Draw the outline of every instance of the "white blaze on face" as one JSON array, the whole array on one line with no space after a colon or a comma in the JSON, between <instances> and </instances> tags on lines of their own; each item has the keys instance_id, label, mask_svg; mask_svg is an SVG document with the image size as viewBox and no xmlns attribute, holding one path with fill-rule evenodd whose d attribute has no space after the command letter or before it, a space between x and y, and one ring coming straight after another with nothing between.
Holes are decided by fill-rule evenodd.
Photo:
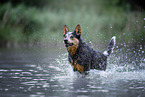
<instances>
[{"instance_id":1,"label":"white blaze on face","mask_svg":"<svg viewBox=\"0 0 145 97\"><path fill-rule=\"evenodd\" d=\"M66 38L68 41L68 43L73 43L70 37L71 36L73 32L68 32L67 31Z\"/></svg>"}]
</instances>

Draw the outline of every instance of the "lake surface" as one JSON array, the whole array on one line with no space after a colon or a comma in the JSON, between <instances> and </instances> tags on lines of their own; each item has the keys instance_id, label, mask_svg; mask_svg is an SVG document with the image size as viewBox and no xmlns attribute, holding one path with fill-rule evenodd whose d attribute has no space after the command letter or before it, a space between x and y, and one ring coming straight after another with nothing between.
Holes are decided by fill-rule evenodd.
<instances>
[{"instance_id":1,"label":"lake surface","mask_svg":"<svg viewBox=\"0 0 145 97\"><path fill-rule=\"evenodd\" d=\"M91 70L88 75L84 76L76 72L73 72L72 69L67 60L67 56L66 49L62 48L62 49L58 48L52 49L54 48L46 48L40 49L36 48L30 49L0 49L0 97L145 97L145 46L131 47L125 46L122 48L117 47L108 59L108 63L107 70L105 71Z\"/></svg>"}]
</instances>

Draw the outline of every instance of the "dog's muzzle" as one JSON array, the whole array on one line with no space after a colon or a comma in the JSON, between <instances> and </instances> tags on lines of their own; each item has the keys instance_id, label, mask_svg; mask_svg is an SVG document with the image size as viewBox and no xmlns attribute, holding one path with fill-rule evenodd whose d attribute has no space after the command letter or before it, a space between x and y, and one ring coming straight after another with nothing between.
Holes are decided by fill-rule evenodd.
<instances>
[{"instance_id":1,"label":"dog's muzzle","mask_svg":"<svg viewBox=\"0 0 145 97\"><path fill-rule=\"evenodd\" d=\"M72 46L74 44L72 43L68 43L68 40L66 38L64 41L66 47Z\"/></svg>"}]
</instances>

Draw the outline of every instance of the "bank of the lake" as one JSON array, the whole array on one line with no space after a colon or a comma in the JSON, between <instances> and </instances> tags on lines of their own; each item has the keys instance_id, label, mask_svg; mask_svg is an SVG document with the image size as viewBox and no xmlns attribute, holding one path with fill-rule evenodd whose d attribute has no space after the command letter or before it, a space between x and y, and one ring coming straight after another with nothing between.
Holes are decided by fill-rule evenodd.
<instances>
[{"instance_id":1,"label":"bank of the lake","mask_svg":"<svg viewBox=\"0 0 145 97\"><path fill-rule=\"evenodd\" d=\"M85 40L87 43L91 43L95 45L107 44L111 37L115 35L117 37L117 41L118 45L122 44L131 45L145 45L145 27L144 29L145 23L145 14L143 10L132 10L128 7L123 7L126 5L123 5L117 6L118 3L105 3L97 2L93 0L90 6L82 6L89 4L86 2L82 2L81 0L76 4L75 2L71 3L75 5L73 6L75 7L69 8L69 6L62 6L63 4L56 6L57 2L50 3L50 5L42 8L39 8L35 6L31 6L31 7L21 3L16 5L12 3L5 3L0 5L0 47L22 47L24 46L40 44L40 45L44 44L49 45L61 45L63 40L63 28L65 24L69 27L71 31L73 31L76 25L80 23L82 30L82 36Z\"/></svg>"}]
</instances>

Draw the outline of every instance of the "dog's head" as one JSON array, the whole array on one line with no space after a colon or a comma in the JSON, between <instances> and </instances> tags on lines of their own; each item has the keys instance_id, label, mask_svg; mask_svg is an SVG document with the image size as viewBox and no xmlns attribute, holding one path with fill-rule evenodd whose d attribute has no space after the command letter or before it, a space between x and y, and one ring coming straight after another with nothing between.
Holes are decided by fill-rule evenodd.
<instances>
[{"instance_id":1,"label":"dog's head","mask_svg":"<svg viewBox=\"0 0 145 97\"><path fill-rule=\"evenodd\" d=\"M65 24L64 29L64 41L65 45L67 48L74 47L78 47L79 41L79 39L81 35L81 28L79 24L78 24L75 29L74 32L70 32L67 26Z\"/></svg>"}]
</instances>

